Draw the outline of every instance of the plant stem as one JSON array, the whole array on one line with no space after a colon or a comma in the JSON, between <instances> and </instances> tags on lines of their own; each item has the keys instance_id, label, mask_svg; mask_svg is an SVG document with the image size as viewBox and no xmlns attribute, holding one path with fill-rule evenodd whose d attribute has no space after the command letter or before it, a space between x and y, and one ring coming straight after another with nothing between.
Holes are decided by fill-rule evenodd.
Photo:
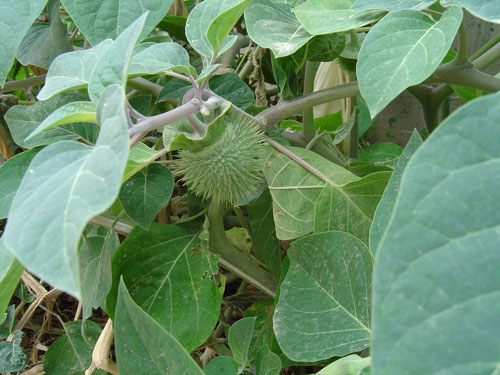
<instances>
[{"instance_id":1,"label":"plant stem","mask_svg":"<svg viewBox=\"0 0 500 375\"><path fill-rule=\"evenodd\" d=\"M350 146L349 149L349 158L355 160L359 159L358 150L359 143L358 136L358 119L357 100L357 96L351 98L351 116L355 116L354 123L349 135Z\"/></svg>"},{"instance_id":2,"label":"plant stem","mask_svg":"<svg viewBox=\"0 0 500 375\"><path fill-rule=\"evenodd\" d=\"M3 88L0 89L0 93L1 93L18 90L33 86L40 85L44 83L46 78L46 74L20 80L15 80L6 82L3 87Z\"/></svg>"},{"instance_id":3,"label":"plant stem","mask_svg":"<svg viewBox=\"0 0 500 375\"><path fill-rule=\"evenodd\" d=\"M451 62L447 64L442 65L423 83L448 83L468 86L492 92L496 92L500 90L500 79L480 71L470 64L465 64L461 66L457 66Z\"/></svg>"},{"instance_id":4,"label":"plant stem","mask_svg":"<svg viewBox=\"0 0 500 375\"><path fill-rule=\"evenodd\" d=\"M491 48L486 52L476 59L473 62L474 67L480 70L482 70L486 68L496 61L500 58L500 42L499 42Z\"/></svg>"},{"instance_id":5,"label":"plant stem","mask_svg":"<svg viewBox=\"0 0 500 375\"><path fill-rule=\"evenodd\" d=\"M211 251L220 255L219 263L223 267L236 274L244 280L253 285L274 298L276 295L277 283L273 276L263 269L256 265L250 257L242 253L229 244L224 230L223 221L224 208L222 204L212 201L209 207L208 216L210 224L209 231L209 247Z\"/></svg>"},{"instance_id":6,"label":"plant stem","mask_svg":"<svg viewBox=\"0 0 500 375\"><path fill-rule=\"evenodd\" d=\"M494 46L500 42L500 33L498 33L484 45L471 56L471 60L476 60L488 51Z\"/></svg>"},{"instance_id":7,"label":"plant stem","mask_svg":"<svg viewBox=\"0 0 500 375\"><path fill-rule=\"evenodd\" d=\"M182 105L181 106L164 113L154 116L150 117L146 117L131 128L129 130L129 135L132 136L139 133L143 133L160 128L186 117L199 111L202 103L198 99L194 98L193 99Z\"/></svg>"},{"instance_id":8,"label":"plant stem","mask_svg":"<svg viewBox=\"0 0 500 375\"><path fill-rule=\"evenodd\" d=\"M303 110L303 131L305 138L309 141L313 139L316 135L316 131L314 123L313 106L309 106ZM316 67L314 62L307 61L305 67L304 85L304 89L303 94L306 95L314 92L314 82L316 71Z\"/></svg>"},{"instance_id":9,"label":"plant stem","mask_svg":"<svg viewBox=\"0 0 500 375\"><path fill-rule=\"evenodd\" d=\"M255 117L260 123L265 132L278 122L291 116L297 112L309 107L315 106L321 104L340 99L359 95L359 88L357 82L352 82L350 83L318 91L281 103L262 112Z\"/></svg>"},{"instance_id":10,"label":"plant stem","mask_svg":"<svg viewBox=\"0 0 500 375\"><path fill-rule=\"evenodd\" d=\"M234 209L234 211L239 222L243 229L244 228L246 230L249 235L251 235L251 230L247 219L244 215L243 212L240 207L235 206Z\"/></svg>"},{"instance_id":11,"label":"plant stem","mask_svg":"<svg viewBox=\"0 0 500 375\"><path fill-rule=\"evenodd\" d=\"M154 97L158 97L163 87L159 85L149 81L148 80L141 77L137 77L135 78L130 79L127 81L127 85L131 88L135 89L144 93L150 94Z\"/></svg>"},{"instance_id":12,"label":"plant stem","mask_svg":"<svg viewBox=\"0 0 500 375\"><path fill-rule=\"evenodd\" d=\"M453 61L450 63L453 63L457 65L461 65L466 63L469 61L467 55L467 32L466 28L465 23L463 20L459 28L458 35L458 47L457 54Z\"/></svg>"}]
</instances>

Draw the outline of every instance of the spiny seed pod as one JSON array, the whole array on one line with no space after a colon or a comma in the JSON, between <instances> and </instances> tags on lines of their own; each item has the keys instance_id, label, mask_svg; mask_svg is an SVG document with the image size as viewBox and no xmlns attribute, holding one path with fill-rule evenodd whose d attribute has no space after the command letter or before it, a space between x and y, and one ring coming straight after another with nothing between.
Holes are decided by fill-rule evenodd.
<instances>
[{"instance_id":1,"label":"spiny seed pod","mask_svg":"<svg viewBox=\"0 0 500 375\"><path fill-rule=\"evenodd\" d=\"M182 179L195 194L206 199L212 199L220 203L232 203L244 199L248 199L257 193L263 182L262 163L259 159L264 151L263 136L257 123L241 114L231 114L223 120L227 123L224 131L213 143L197 152L193 152L185 150L179 152L178 171L185 176Z\"/></svg>"}]
</instances>

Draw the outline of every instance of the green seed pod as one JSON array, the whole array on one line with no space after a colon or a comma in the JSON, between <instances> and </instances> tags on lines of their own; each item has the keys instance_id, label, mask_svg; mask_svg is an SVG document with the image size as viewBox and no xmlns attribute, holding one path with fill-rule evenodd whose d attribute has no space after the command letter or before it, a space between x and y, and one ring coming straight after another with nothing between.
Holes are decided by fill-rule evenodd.
<instances>
[{"instance_id":1,"label":"green seed pod","mask_svg":"<svg viewBox=\"0 0 500 375\"><path fill-rule=\"evenodd\" d=\"M206 199L212 199L221 203L234 203L243 199L248 199L258 192L263 182L262 163L259 159L264 152L263 135L258 124L242 114L231 114L220 120L226 122L226 127L222 134L211 144L196 152L184 150L179 152L178 171L185 176L182 179L195 194Z\"/></svg>"}]
</instances>

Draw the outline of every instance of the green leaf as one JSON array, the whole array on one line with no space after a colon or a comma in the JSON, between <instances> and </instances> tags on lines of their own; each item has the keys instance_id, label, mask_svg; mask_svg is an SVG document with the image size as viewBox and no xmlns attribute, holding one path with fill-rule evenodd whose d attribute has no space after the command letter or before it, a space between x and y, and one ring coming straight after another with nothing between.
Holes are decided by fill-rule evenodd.
<instances>
[{"instance_id":1,"label":"green leaf","mask_svg":"<svg viewBox=\"0 0 500 375\"><path fill-rule=\"evenodd\" d=\"M261 196L246 206L249 218L249 222L251 230L252 248L255 256L264 263L272 275L279 277L281 266L281 252L280 241L277 239L273 216L272 205L272 197L267 189Z\"/></svg>"},{"instance_id":2,"label":"green leaf","mask_svg":"<svg viewBox=\"0 0 500 375\"><path fill-rule=\"evenodd\" d=\"M383 234L387 228L391 219L396 201L397 195L400 189L401 180L404 172L409 161L415 152L423 142L423 141L416 128L403 151L395 167L386 189L375 212L372 225L370 229L370 235L369 242L371 252L375 255Z\"/></svg>"},{"instance_id":3,"label":"green leaf","mask_svg":"<svg viewBox=\"0 0 500 375\"><path fill-rule=\"evenodd\" d=\"M360 27L376 21L382 17L384 12L369 10L371 11L362 11L352 10L351 7L355 0L338 0L334 1L328 0L309 0L293 9L298 20L309 33L314 35L327 34L346 31Z\"/></svg>"},{"instance_id":4,"label":"green leaf","mask_svg":"<svg viewBox=\"0 0 500 375\"><path fill-rule=\"evenodd\" d=\"M4 372L8 373L22 370L26 362L27 357L20 345L22 340L23 332L19 330L16 330L13 335L14 336L12 342L8 341L0 342L0 372L4 373Z\"/></svg>"},{"instance_id":5,"label":"green leaf","mask_svg":"<svg viewBox=\"0 0 500 375\"><path fill-rule=\"evenodd\" d=\"M261 348L258 353L255 366L256 368L256 375L280 375L281 371L281 367L282 365L279 356L270 351L268 346L264 344Z\"/></svg>"},{"instance_id":6,"label":"green leaf","mask_svg":"<svg viewBox=\"0 0 500 375\"><path fill-rule=\"evenodd\" d=\"M248 85L239 78L238 74L231 72L211 78L209 82L210 89L218 95L229 101L234 105L240 108L245 108L254 102L254 96L253 92Z\"/></svg>"},{"instance_id":7,"label":"green leaf","mask_svg":"<svg viewBox=\"0 0 500 375\"><path fill-rule=\"evenodd\" d=\"M333 185L327 185L317 199L314 209L314 233L336 230L350 233L368 245L369 241L369 232L375 211L391 175L391 172L377 172L357 180L344 185L340 188Z\"/></svg>"},{"instance_id":8,"label":"green leaf","mask_svg":"<svg viewBox=\"0 0 500 375\"><path fill-rule=\"evenodd\" d=\"M95 104L91 102L81 101L73 102L65 104L54 111L43 120L29 135L26 139L27 141L36 135L43 131L62 125L80 122L92 123L96 123L96 112L97 108Z\"/></svg>"},{"instance_id":9,"label":"green leaf","mask_svg":"<svg viewBox=\"0 0 500 375\"><path fill-rule=\"evenodd\" d=\"M371 362L371 358L369 357L363 358L355 354L353 354L339 359L327 366L318 372L317 375L361 375L363 369L367 368Z\"/></svg>"},{"instance_id":10,"label":"green leaf","mask_svg":"<svg viewBox=\"0 0 500 375\"><path fill-rule=\"evenodd\" d=\"M0 55L0 86L4 86L4 84L13 62L19 46L22 41L24 36L30 28L34 20L38 17L45 6L47 0L3 0L0 6L0 32L1 38L0 45L2 52Z\"/></svg>"},{"instance_id":11,"label":"green leaf","mask_svg":"<svg viewBox=\"0 0 500 375\"><path fill-rule=\"evenodd\" d=\"M31 149L16 155L8 160L0 166L0 181L3 181L0 185L0 219L7 218L12 201L24 175L31 161L40 150L41 149Z\"/></svg>"},{"instance_id":12,"label":"green leaf","mask_svg":"<svg viewBox=\"0 0 500 375\"><path fill-rule=\"evenodd\" d=\"M105 299L111 287L112 280L111 269L111 258L120 244L118 236L115 232L102 228L97 228L95 232L88 235L84 235L82 241L79 251L80 273L82 288L82 302L83 306L82 313L82 319L87 320L92 314L92 310L104 305Z\"/></svg>"},{"instance_id":13,"label":"green leaf","mask_svg":"<svg viewBox=\"0 0 500 375\"><path fill-rule=\"evenodd\" d=\"M376 9L380 9L390 11L394 11L406 9L413 9L418 10L427 8L435 2L435 0L372 0L367 2L366 0L355 0L353 5L351 9L358 10Z\"/></svg>"},{"instance_id":14,"label":"green leaf","mask_svg":"<svg viewBox=\"0 0 500 375\"><path fill-rule=\"evenodd\" d=\"M128 292L124 282L120 280L114 325L120 328L115 330L115 345L118 369L121 374L180 375L204 375L202 371L178 341L167 331L136 304Z\"/></svg>"},{"instance_id":15,"label":"green leaf","mask_svg":"<svg viewBox=\"0 0 500 375\"><path fill-rule=\"evenodd\" d=\"M246 317L248 318L243 318L237 321L229 328L228 337L228 343L231 350L233 354L235 361L239 363L242 368L246 367L248 360L248 353L253 334L256 317Z\"/></svg>"},{"instance_id":16,"label":"green leaf","mask_svg":"<svg viewBox=\"0 0 500 375\"><path fill-rule=\"evenodd\" d=\"M48 68L51 62L59 55L72 49L69 43L66 24L62 22L59 13L60 4L58 0L50 0L48 6L50 24L39 22L33 24L21 43L17 52L16 56L19 62L24 65L29 64L44 68Z\"/></svg>"},{"instance_id":17,"label":"green leaf","mask_svg":"<svg viewBox=\"0 0 500 375\"><path fill-rule=\"evenodd\" d=\"M298 164L283 154L276 151L265 161L264 173L273 201L273 212L276 229L276 237L281 240L298 238L313 231L314 223L314 209L316 201L324 189L327 183ZM290 148L292 152L304 160L322 173L337 186L340 186L359 179L355 175L341 167L330 162L313 152L299 148Z\"/></svg>"},{"instance_id":18,"label":"green leaf","mask_svg":"<svg viewBox=\"0 0 500 375\"><path fill-rule=\"evenodd\" d=\"M86 0L62 0L64 7L68 12L70 16L80 30L91 44L95 45L108 38L114 39L120 34L140 16L149 10L149 13L143 29L138 38L140 40L144 39L156 26L165 15L172 4L174 0L164 0L160 2L156 0L142 0L138 2L134 0L94 0L90 2Z\"/></svg>"},{"instance_id":19,"label":"green leaf","mask_svg":"<svg viewBox=\"0 0 500 375\"><path fill-rule=\"evenodd\" d=\"M344 33L335 33L337 34L320 35L315 37L308 43L307 48L307 60L319 62L323 61L326 62L331 61L339 57L344 49L346 40Z\"/></svg>"},{"instance_id":20,"label":"green leaf","mask_svg":"<svg viewBox=\"0 0 500 375\"><path fill-rule=\"evenodd\" d=\"M183 98L186 92L193 87L191 83L185 81L177 78L172 78L163 88L159 94L157 98L156 103L162 102L164 101Z\"/></svg>"},{"instance_id":21,"label":"green leaf","mask_svg":"<svg viewBox=\"0 0 500 375\"><path fill-rule=\"evenodd\" d=\"M373 261L368 249L361 241L349 234L335 231L315 234L298 239L291 246L288 252L290 267L281 285L279 299L274 316L274 330L281 348L290 359L310 362L360 351L369 345L371 333L370 325L371 311L371 284Z\"/></svg>"},{"instance_id":22,"label":"green leaf","mask_svg":"<svg viewBox=\"0 0 500 375\"><path fill-rule=\"evenodd\" d=\"M372 359L372 373L376 375L466 374L487 375L497 373L500 356L500 337L494 333L500 325L500 254L498 250L498 238L500 230L500 130L497 123L500 116L499 93L472 101L452 114L434 131L409 162L403 175L391 220L378 248L374 279L374 297Z\"/></svg>"},{"instance_id":23,"label":"green leaf","mask_svg":"<svg viewBox=\"0 0 500 375\"><path fill-rule=\"evenodd\" d=\"M500 0L441 0L441 4L446 7L456 5L463 7L475 16L487 21L496 23L500 23Z\"/></svg>"},{"instance_id":24,"label":"green leaf","mask_svg":"<svg viewBox=\"0 0 500 375\"><path fill-rule=\"evenodd\" d=\"M157 74L166 71L172 71L183 74L195 76L197 71L190 65L189 56L186 50L176 43L169 42L167 43L157 43L139 52L132 57L128 71L128 75Z\"/></svg>"},{"instance_id":25,"label":"green leaf","mask_svg":"<svg viewBox=\"0 0 500 375\"><path fill-rule=\"evenodd\" d=\"M46 77L45 84L37 96L38 100L46 100L61 92L75 89L87 87L91 75L98 61L104 53L112 45L113 41L108 39L91 48L84 50L69 52L56 57L50 66Z\"/></svg>"},{"instance_id":26,"label":"green leaf","mask_svg":"<svg viewBox=\"0 0 500 375\"><path fill-rule=\"evenodd\" d=\"M356 161L352 161L347 168L351 172L360 177L365 177L368 175L373 173L386 171L391 172L394 170L391 167L376 165L364 162Z\"/></svg>"},{"instance_id":27,"label":"green leaf","mask_svg":"<svg viewBox=\"0 0 500 375\"><path fill-rule=\"evenodd\" d=\"M0 316L2 316L0 319L0 339L6 339L12 331L14 324L15 306L16 305L12 304L7 307L5 312L2 312Z\"/></svg>"},{"instance_id":28,"label":"green leaf","mask_svg":"<svg viewBox=\"0 0 500 375\"><path fill-rule=\"evenodd\" d=\"M218 319L223 288L219 288L214 279L217 268L215 256L209 255L200 249L199 233L187 228L153 223L148 232L136 226L114 255L112 262L113 278L113 285L106 302L107 312L113 317L120 276L128 286L131 296L138 305L172 335L190 352L205 341L210 334Z\"/></svg>"},{"instance_id":29,"label":"green leaf","mask_svg":"<svg viewBox=\"0 0 500 375\"><path fill-rule=\"evenodd\" d=\"M44 102L39 101L33 105L29 106L18 105L10 108L5 117L15 143L24 148L32 148L37 146L49 144L65 140L74 140L82 138L94 143L97 133L97 129L95 125L86 123L76 123L57 126L50 129L29 139L25 139L36 129L54 112L69 103L80 100L85 99L85 95L70 93L66 93ZM59 116L54 113L54 117Z\"/></svg>"},{"instance_id":30,"label":"green leaf","mask_svg":"<svg viewBox=\"0 0 500 375\"><path fill-rule=\"evenodd\" d=\"M453 7L444 12L440 20L435 23L428 15L415 10L403 10L390 13L374 26L365 39L360 49L357 67L357 74L361 93L369 108L372 119L399 94L407 88L423 81L433 73L446 55L457 32L462 19L462 10L457 7Z\"/></svg>"},{"instance_id":31,"label":"green leaf","mask_svg":"<svg viewBox=\"0 0 500 375\"><path fill-rule=\"evenodd\" d=\"M189 14L186 24L186 36L191 46L203 56L209 60L212 60L215 54L222 44L224 40L243 13L245 7L249 4L250 0L205 0L195 6Z\"/></svg>"},{"instance_id":32,"label":"green leaf","mask_svg":"<svg viewBox=\"0 0 500 375\"><path fill-rule=\"evenodd\" d=\"M313 36L307 32L291 11L291 6L284 4L274 3L267 0L254 0L248 7L245 12L245 19L250 38L261 47L271 49L276 57L281 57L290 55L297 51L310 40Z\"/></svg>"},{"instance_id":33,"label":"green leaf","mask_svg":"<svg viewBox=\"0 0 500 375\"><path fill-rule=\"evenodd\" d=\"M144 13L128 27L119 34L115 41L101 55L90 75L88 86L89 97L93 102L97 103L102 94L107 87L113 84L125 85L127 78L127 74L134 47L138 40L140 34L143 29L148 13Z\"/></svg>"},{"instance_id":34,"label":"green leaf","mask_svg":"<svg viewBox=\"0 0 500 375\"><path fill-rule=\"evenodd\" d=\"M81 297L77 249L80 236L86 224L91 218L107 209L117 197L128 153L129 143L125 110L125 95L122 87L114 85L107 89L98 106L98 122L102 126L95 148L77 142L65 141L50 145L38 153L32 161L12 203L6 228L3 238L7 246L24 265L47 282L77 297Z\"/></svg>"},{"instance_id":35,"label":"green leaf","mask_svg":"<svg viewBox=\"0 0 500 375\"><path fill-rule=\"evenodd\" d=\"M0 238L0 318L6 310L15 289L20 279L24 267L12 255L5 245L2 238Z\"/></svg>"},{"instance_id":36,"label":"green leaf","mask_svg":"<svg viewBox=\"0 0 500 375\"><path fill-rule=\"evenodd\" d=\"M154 158L157 152L144 144L145 143L139 142L130 150L124 174L123 181L129 180L128 179L142 169L144 167L143 163L147 162L149 159Z\"/></svg>"},{"instance_id":37,"label":"green leaf","mask_svg":"<svg viewBox=\"0 0 500 375\"><path fill-rule=\"evenodd\" d=\"M119 198L128 216L143 228L147 230L157 214L169 201L173 191L174 183L174 178L168 167L158 164L152 164L138 173L129 178L122 186Z\"/></svg>"},{"instance_id":38,"label":"green leaf","mask_svg":"<svg viewBox=\"0 0 500 375\"><path fill-rule=\"evenodd\" d=\"M204 375L236 375L238 372L239 366L237 362L233 358L225 356L218 356L209 362L207 366L204 369Z\"/></svg>"},{"instance_id":39,"label":"green leaf","mask_svg":"<svg viewBox=\"0 0 500 375\"><path fill-rule=\"evenodd\" d=\"M360 161L377 165L389 166L394 168L403 150L400 146L394 143L388 142L381 142L365 147L361 148L359 151L359 157Z\"/></svg>"},{"instance_id":40,"label":"green leaf","mask_svg":"<svg viewBox=\"0 0 500 375\"><path fill-rule=\"evenodd\" d=\"M95 322L78 320L66 323L63 326L66 334L50 345L45 355L43 363L43 369L47 375L65 375L69 374L76 375L84 375L86 369L91 366L92 358L92 352L95 345L101 332L101 328ZM85 337L82 336L82 330L85 334Z\"/></svg>"}]
</instances>

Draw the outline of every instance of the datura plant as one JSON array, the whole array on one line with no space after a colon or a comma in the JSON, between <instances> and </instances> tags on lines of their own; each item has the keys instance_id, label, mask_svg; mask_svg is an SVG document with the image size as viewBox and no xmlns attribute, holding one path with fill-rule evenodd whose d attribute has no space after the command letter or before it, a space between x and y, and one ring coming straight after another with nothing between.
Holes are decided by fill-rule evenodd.
<instances>
[{"instance_id":1,"label":"datura plant","mask_svg":"<svg viewBox=\"0 0 500 375\"><path fill-rule=\"evenodd\" d=\"M500 0L143 0L3 0L0 5L0 112L0 373L52 374L188 375L491 375L500 373L500 90L499 66L500 52ZM419 114L411 124L404 112Z\"/></svg>"}]
</instances>

